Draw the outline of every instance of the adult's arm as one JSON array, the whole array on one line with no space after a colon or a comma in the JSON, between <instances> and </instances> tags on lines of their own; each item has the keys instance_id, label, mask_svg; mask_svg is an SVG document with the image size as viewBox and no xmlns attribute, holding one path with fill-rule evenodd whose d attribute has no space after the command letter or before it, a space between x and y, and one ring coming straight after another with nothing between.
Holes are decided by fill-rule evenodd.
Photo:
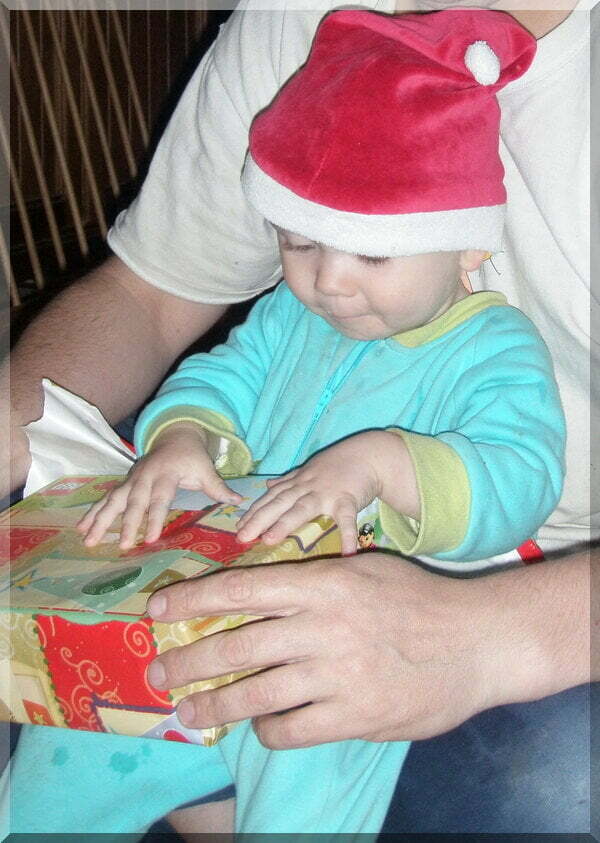
<instances>
[{"instance_id":1,"label":"adult's arm","mask_svg":"<svg viewBox=\"0 0 600 843\"><path fill-rule=\"evenodd\" d=\"M465 580L432 573L406 561L375 552L337 561L323 560L226 571L198 581L184 581L163 590L148 602L152 616L162 621L231 613L266 615L268 619L171 650L154 661L149 678L159 688L183 686L191 681L250 668L271 668L230 685L190 696L191 711L178 710L186 725L206 727L253 716L260 741L273 748L299 747L338 739L361 738L375 741L425 738L446 732L478 712L497 705L534 700L600 677L597 646L590 671L590 631L599 632L597 593L590 628L590 570L600 576L600 554L597 548L557 560ZM164 681L157 682L158 665L164 670ZM273 713L293 708L282 716Z\"/></svg>"},{"instance_id":2,"label":"adult's arm","mask_svg":"<svg viewBox=\"0 0 600 843\"><path fill-rule=\"evenodd\" d=\"M129 209L117 218L108 240L117 256L57 298L24 334L12 358L11 401L10 418L2 428L12 432L10 447L0 447L0 495L24 481L29 462L26 439L19 427L41 414L41 377L49 377L97 404L112 422L136 407L151 392L177 354L216 320L227 304L248 299L278 281L279 263L274 234L264 220L243 201L239 177L247 145L247 132L253 115L269 101L282 82L304 60L319 13L301 16L252 10L252 14L234 13L197 68L159 144L139 196ZM284 34L299 47L285 62L279 59ZM8 395L8 369L1 372L0 388Z\"/></svg>"},{"instance_id":3,"label":"adult's arm","mask_svg":"<svg viewBox=\"0 0 600 843\"><path fill-rule=\"evenodd\" d=\"M10 394L10 452L3 448L0 496L24 482L30 462L27 439L20 426L40 417L42 410L41 379L46 376L98 406L110 422L117 422L140 405L159 382L174 359L196 338L213 325L226 309L226 305L212 305L187 301L150 285L130 269L114 255L98 268L64 291L28 326L9 359L2 366L0 389L4 395Z\"/></svg>"}]
</instances>

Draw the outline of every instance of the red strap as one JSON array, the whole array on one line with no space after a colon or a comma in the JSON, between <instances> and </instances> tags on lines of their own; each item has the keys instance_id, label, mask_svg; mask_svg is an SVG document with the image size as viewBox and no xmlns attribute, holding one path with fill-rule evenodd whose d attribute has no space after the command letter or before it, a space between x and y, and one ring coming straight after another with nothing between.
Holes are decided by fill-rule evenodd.
<instances>
[{"instance_id":1,"label":"red strap","mask_svg":"<svg viewBox=\"0 0 600 843\"><path fill-rule=\"evenodd\" d=\"M532 564L544 560L544 554L537 544L533 539L528 539L517 548L517 551L525 564Z\"/></svg>"}]
</instances>

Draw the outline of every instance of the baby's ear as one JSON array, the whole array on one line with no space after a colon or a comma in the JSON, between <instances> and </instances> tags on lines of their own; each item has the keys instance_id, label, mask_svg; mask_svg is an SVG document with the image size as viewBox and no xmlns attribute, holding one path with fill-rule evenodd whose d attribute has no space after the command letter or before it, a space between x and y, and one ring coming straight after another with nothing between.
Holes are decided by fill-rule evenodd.
<instances>
[{"instance_id":1,"label":"baby's ear","mask_svg":"<svg viewBox=\"0 0 600 843\"><path fill-rule=\"evenodd\" d=\"M481 250L463 250L460 254L459 260L461 269L467 272L478 270L482 263L490 257L492 253Z\"/></svg>"}]
</instances>

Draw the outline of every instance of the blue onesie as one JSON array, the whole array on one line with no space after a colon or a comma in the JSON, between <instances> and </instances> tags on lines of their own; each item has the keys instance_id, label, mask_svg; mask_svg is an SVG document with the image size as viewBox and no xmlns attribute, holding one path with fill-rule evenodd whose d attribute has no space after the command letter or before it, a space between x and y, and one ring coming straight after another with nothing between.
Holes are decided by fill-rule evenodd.
<instances>
[{"instance_id":1,"label":"blue onesie","mask_svg":"<svg viewBox=\"0 0 600 843\"><path fill-rule=\"evenodd\" d=\"M562 489L565 425L549 354L533 324L498 293L474 293L427 325L387 339L371 341L350 340L305 308L283 284L257 302L245 324L234 330L227 343L208 353L187 358L141 415L136 428L136 444L141 453L164 426L177 419L194 419L225 443L217 466L224 476L247 473L280 474L303 462L313 453L360 430L387 429L404 438L415 465L421 500L422 519L417 523L379 503L380 522L401 553L460 563L509 551L534 534L557 504ZM12 832L140 832L171 810L234 782L236 789L236 831L252 833L376 833L381 826L409 743L346 741L300 750L270 751L260 745L246 721L213 748L38 727L25 728L12 764Z\"/></svg>"}]
</instances>

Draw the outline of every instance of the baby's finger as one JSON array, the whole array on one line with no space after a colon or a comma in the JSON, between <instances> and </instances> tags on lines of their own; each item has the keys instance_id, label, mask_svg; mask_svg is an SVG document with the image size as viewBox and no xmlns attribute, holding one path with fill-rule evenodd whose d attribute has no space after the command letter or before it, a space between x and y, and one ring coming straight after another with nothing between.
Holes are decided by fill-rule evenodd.
<instances>
[{"instance_id":1,"label":"baby's finger","mask_svg":"<svg viewBox=\"0 0 600 843\"><path fill-rule=\"evenodd\" d=\"M85 546L93 546L99 542L118 515L124 511L127 505L129 490L129 486L125 487L120 487L95 505L96 508L92 522L87 531L84 540Z\"/></svg>"},{"instance_id":2,"label":"baby's finger","mask_svg":"<svg viewBox=\"0 0 600 843\"><path fill-rule=\"evenodd\" d=\"M90 507L85 515L80 519L76 525L77 530L82 533L86 533L94 521L97 513L103 508L106 502L106 495L104 497L92 505Z\"/></svg>"},{"instance_id":3,"label":"baby's finger","mask_svg":"<svg viewBox=\"0 0 600 843\"><path fill-rule=\"evenodd\" d=\"M337 522L341 538L341 551L344 556L356 554L357 550L357 533L356 514L352 514L347 516L343 515L338 515Z\"/></svg>"},{"instance_id":4,"label":"baby's finger","mask_svg":"<svg viewBox=\"0 0 600 843\"><path fill-rule=\"evenodd\" d=\"M241 495L233 491L215 471L214 474L205 479L202 489L210 497L219 502L225 502L235 504L239 503L244 499Z\"/></svg>"},{"instance_id":5,"label":"baby's finger","mask_svg":"<svg viewBox=\"0 0 600 843\"><path fill-rule=\"evenodd\" d=\"M273 519L277 517L284 511L303 493L291 480L290 483L280 484L264 493L261 497L257 499L238 521L238 535L241 528L245 530L251 522L256 523L257 515L264 529L269 526L269 518Z\"/></svg>"},{"instance_id":6,"label":"baby's finger","mask_svg":"<svg viewBox=\"0 0 600 843\"><path fill-rule=\"evenodd\" d=\"M148 509L148 516L146 529L145 542L150 544L158 539L162 532L165 520L168 514L170 505L174 498L177 490L177 483L171 478L165 478L162 482L158 482L154 487Z\"/></svg>"},{"instance_id":7,"label":"baby's finger","mask_svg":"<svg viewBox=\"0 0 600 843\"><path fill-rule=\"evenodd\" d=\"M270 478L266 482L267 487L271 488L284 482L293 479L297 474L299 469L295 469L291 471L278 477Z\"/></svg>"},{"instance_id":8,"label":"baby's finger","mask_svg":"<svg viewBox=\"0 0 600 843\"><path fill-rule=\"evenodd\" d=\"M280 489L273 491L269 490L254 502L243 515L239 518L237 526L238 528L238 532L253 520L256 516L265 506L269 506L272 502L276 500L280 493Z\"/></svg>"},{"instance_id":9,"label":"baby's finger","mask_svg":"<svg viewBox=\"0 0 600 843\"><path fill-rule=\"evenodd\" d=\"M238 538L244 542L251 541L271 529L284 513L296 504L298 499L303 493L293 488L279 494L269 492L257 501L238 523Z\"/></svg>"},{"instance_id":10,"label":"baby's finger","mask_svg":"<svg viewBox=\"0 0 600 843\"><path fill-rule=\"evenodd\" d=\"M336 522L340 533L341 541L341 549L343 555L351 555L357 552L357 525L356 520L357 512L357 508L353 500L349 496L345 496L339 500L333 508L332 516Z\"/></svg>"},{"instance_id":11,"label":"baby's finger","mask_svg":"<svg viewBox=\"0 0 600 843\"><path fill-rule=\"evenodd\" d=\"M136 542L139 528L143 520L148 508L152 492L152 486L137 484L131 491L127 503L127 507L123 516L122 521L121 536L119 544L120 548L124 549L128 549L134 546Z\"/></svg>"},{"instance_id":12,"label":"baby's finger","mask_svg":"<svg viewBox=\"0 0 600 843\"><path fill-rule=\"evenodd\" d=\"M270 545L275 544L281 541L312 518L324 514L322 504L317 496L313 493L308 493L297 499L270 527L263 532L261 538L264 543Z\"/></svg>"}]
</instances>

